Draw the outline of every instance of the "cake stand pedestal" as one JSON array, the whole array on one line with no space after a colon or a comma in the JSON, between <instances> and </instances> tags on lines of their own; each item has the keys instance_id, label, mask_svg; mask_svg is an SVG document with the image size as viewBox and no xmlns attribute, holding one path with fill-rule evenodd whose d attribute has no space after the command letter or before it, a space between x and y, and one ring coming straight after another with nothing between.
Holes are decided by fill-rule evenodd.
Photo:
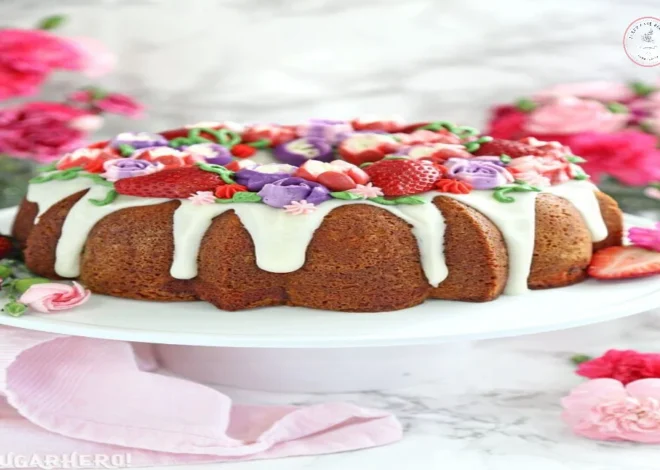
<instances>
[{"instance_id":1,"label":"cake stand pedestal","mask_svg":"<svg viewBox=\"0 0 660 470\"><path fill-rule=\"evenodd\" d=\"M273 307L237 312L221 311L204 302L165 303L127 300L97 295L82 307L58 314L31 314L17 318L0 314L0 324L40 331L105 339L157 344L156 351L163 365L178 375L204 382L244 388L274 391L327 392L383 389L457 376L466 366L456 360L458 350L470 347L470 341L509 337L564 329L603 322L647 311L660 306L660 277L643 279L608 282L592 280L570 287L533 292L518 296L503 296L492 302L478 304L447 301L428 301L418 306L400 311L372 314L350 314L293 307ZM13 211L0 211L0 232L6 232L13 217ZM629 225L646 226L653 222L627 215Z\"/></svg>"}]
</instances>

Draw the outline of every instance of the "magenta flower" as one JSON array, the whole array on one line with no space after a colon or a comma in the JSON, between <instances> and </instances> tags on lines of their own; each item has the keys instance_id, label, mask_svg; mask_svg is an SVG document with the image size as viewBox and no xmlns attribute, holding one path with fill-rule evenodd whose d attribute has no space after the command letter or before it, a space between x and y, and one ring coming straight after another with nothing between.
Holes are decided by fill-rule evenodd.
<instances>
[{"instance_id":1,"label":"magenta flower","mask_svg":"<svg viewBox=\"0 0 660 470\"><path fill-rule=\"evenodd\" d=\"M633 227L629 230L628 237L633 244L651 250L660 252L660 223L656 223L654 228Z\"/></svg>"}]
</instances>

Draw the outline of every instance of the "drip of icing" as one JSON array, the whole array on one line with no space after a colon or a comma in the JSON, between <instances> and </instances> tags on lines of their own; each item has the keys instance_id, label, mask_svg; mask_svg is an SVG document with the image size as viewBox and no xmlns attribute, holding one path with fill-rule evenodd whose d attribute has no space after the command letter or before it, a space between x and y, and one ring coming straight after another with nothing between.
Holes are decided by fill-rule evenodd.
<instances>
[{"instance_id":1,"label":"drip of icing","mask_svg":"<svg viewBox=\"0 0 660 470\"><path fill-rule=\"evenodd\" d=\"M97 206L89 202L90 199L104 199L109 189L104 186L94 186L71 208L62 227L62 232L57 244L56 252L55 271L58 275L67 278L74 278L79 276L81 255L89 234L96 223L109 214L127 208L157 204L170 201L170 199L158 198L145 198L119 195L111 204L103 206Z\"/></svg>"},{"instance_id":2,"label":"drip of icing","mask_svg":"<svg viewBox=\"0 0 660 470\"><path fill-rule=\"evenodd\" d=\"M473 208L485 216L498 227L504 239L508 251L509 267L508 281L504 293L510 295L518 295L528 291L528 278L531 270L535 241L535 222L536 218L535 203L538 192L516 193L514 203L502 203L493 198L493 191L474 191L466 195L441 193L443 196L447 196L457 200Z\"/></svg>"},{"instance_id":3,"label":"drip of icing","mask_svg":"<svg viewBox=\"0 0 660 470\"><path fill-rule=\"evenodd\" d=\"M586 181L572 181L547 188L546 192L550 193L570 201L582 216L594 242L598 242L607 238L608 234L608 229L601 212L596 192L599 189L593 184Z\"/></svg>"},{"instance_id":4,"label":"drip of icing","mask_svg":"<svg viewBox=\"0 0 660 470\"><path fill-rule=\"evenodd\" d=\"M79 177L70 180L62 181L55 180L42 183L34 183L29 185L26 200L38 204L38 214L35 220L35 224L39 222L40 217L55 204L64 199L74 194L89 188L93 185L92 179Z\"/></svg>"},{"instance_id":5,"label":"drip of icing","mask_svg":"<svg viewBox=\"0 0 660 470\"><path fill-rule=\"evenodd\" d=\"M331 200L319 205L313 213L300 216L289 214L266 205L256 204L220 204L204 206L193 206L189 201L184 201L174 214L174 258L170 273L173 277L179 279L193 279L197 274L197 264L198 252L204 235L215 217L232 208L252 238L258 267L263 270L276 273L292 272L301 268L305 262L307 248L315 232L324 220L325 216L335 208L346 204L357 203L369 204L387 210L411 225L412 231L418 242L422 267L429 283L436 287L448 276L444 255L444 237L445 225L441 212L431 203L416 205L385 206L362 200L349 201ZM433 196L429 194L427 202L430 202Z\"/></svg>"}]
</instances>

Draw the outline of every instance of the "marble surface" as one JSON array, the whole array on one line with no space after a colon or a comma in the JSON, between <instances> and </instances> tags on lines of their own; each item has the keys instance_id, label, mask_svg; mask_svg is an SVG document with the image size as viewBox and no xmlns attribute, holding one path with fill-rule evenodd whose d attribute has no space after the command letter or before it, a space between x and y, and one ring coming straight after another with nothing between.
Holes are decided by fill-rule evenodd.
<instances>
[{"instance_id":1,"label":"marble surface","mask_svg":"<svg viewBox=\"0 0 660 470\"><path fill-rule=\"evenodd\" d=\"M482 123L486 108L493 102L508 101L552 83L593 79L657 79L658 68L645 69L632 63L623 52L622 39L626 27L636 18L657 12L657 0L558 0L530 3L523 0L407 0L135 0L1 0L0 23L29 26L48 14L63 13L70 17L61 34L95 37L109 46L120 58L118 70L100 81L100 85L134 94L147 104L150 113L143 121L114 120L103 130L105 135L128 129L161 129L206 119L289 122L312 117L340 117L397 114L410 119L441 118L474 125ZM46 97L62 96L62 91L87 81L62 74L47 88Z\"/></svg>"},{"instance_id":2,"label":"marble surface","mask_svg":"<svg viewBox=\"0 0 660 470\"><path fill-rule=\"evenodd\" d=\"M387 409L396 414L404 425L406 437L400 442L386 447L334 455L191 467L185 468L228 470L323 470L330 469L353 470L435 470L441 468L456 470L657 470L660 466L660 446L590 441L573 435L560 419L559 399L584 379L574 375L569 358L576 353L597 355L610 348L632 348L644 351L660 351L660 310L612 322L575 329L516 338L476 342L468 348L458 347L448 367L446 357L442 359L448 375L439 381L403 389L342 394L279 394L221 389L236 400L244 402L308 404L331 400L351 401L363 406ZM430 367L434 367L434 357L424 357Z\"/></svg>"}]
</instances>

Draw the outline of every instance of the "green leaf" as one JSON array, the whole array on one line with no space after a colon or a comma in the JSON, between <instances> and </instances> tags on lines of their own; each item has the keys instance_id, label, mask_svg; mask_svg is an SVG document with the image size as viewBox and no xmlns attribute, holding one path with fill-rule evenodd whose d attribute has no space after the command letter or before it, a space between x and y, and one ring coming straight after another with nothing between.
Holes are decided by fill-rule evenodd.
<instances>
[{"instance_id":1,"label":"green leaf","mask_svg":"<svg viewBox=\"0 0 660 470\"><path fill-rule=\"evenodd\" d=\"M108 96L108 92L98 87L87 87L86 89L90 94L93 101L99 100L103 99Z\"/></svg>"},{"instance_id":2,"label":"green leaf","mask_svg":"<svg viewBox=\"0 0 660 470\"><path fill-rule=\"evenodd\" d=\"M35 184L48 182L54 180L68 180L76 178L81 170L82 172L82 167L76 167L65 170L51 172L46 175L40 175L33 178L29 180L29 183Z\"/></svg>"},{"instance_id":3,"label":"green leaf","mask_svg":"<svg viewBox=\"0 0 660 470\"><path fill-rule=\"evenodd\" d=\"M232 147L237 144L241 142L241 136L237 132L226 129L220 129L215 132L215 136L216 135L220 144L227 147Z\"/></svg>"},{"instance_id":4,"label":"green leaf","mask_svg":"<svg viewBox=\"0 0 660 470\"><path fill-rule=\"evenodd\" d=\"M43 30L54 30L60 26L66 21L66 17L63 15L53 15L43 19L38 23L37 28Z\"/></svg>"},{"instance_id":5,"label":"green leaf","mask_svg":"<svg viewBox=\"0 0 660 470\"><path fill-rule=\"evenodd\" d=\"M515 198L509 195L509 193L514 192L540 192L541 189L519 180L516 180L515 184L497 187L493 193L493 197L498 201L504 203L511 203L515 202Z\"/></svg>"},{"instance_id":6,"label":"green leaf","mask_svg":"<svg viewBox=\"0 0 660 470\"><path fill-rule=\"evenodd\" d=\"M14 317L19 317L23 315L27 309L27 305L17 302L13 301L6 304L2 310L7 314Z\"/></svg>"},{"instance_id":7,"label":"green leaf","mask_svg":"<svg viewBox=\"0 0 660 470\"><path fill-rule=\"evenodd\" d=\"M256 193L243 191L234 194L232 198L232 202L254 203L262 202L262 198Z\"/></svg>"},{"instance_id":8,"label":"green leaf","mask_svg":"<svg viewBox=\"0 0 660 470\"><path fill-rule=\"evenodd\" d=\"M349 191L342 191L340 192L331 192L330 195L334 198L344 200L356 200L361 199L363 198Z\"/></svg>"},{"instance_id":9,"label":"green leaf","mask_svg":"<svg viewBox=\"0 0 660 470\"><path fill-rule=\"evenodd\" d=\"M268 139L263 139L252 142L251 141L248 145L254 148L258 149L262 149L270 147L272 145L270 140Z\"/></svg>"},{"instance_id":10,"label":"green leaf","mask_svg":"<svg viewBox=\"0 0 660 470\"><path fill-rule=\"evenodd\" d=\"M415 205L422 204L426 203L426 201L420 197L416 196L404 196L406 197L401 197L394 199L395 204Z\"/></svg>"},{"instance_id":11,"label":"green leaf","mask_svg":"<svg viewBox=\"0 0 660 470\"><path fill-rule=\"evenodd\" d=\"M235 173L221 165L204 163L197 163L197 166L202 170L218 174L225 183L230 184L236 183L235 182L232 177Z\"/></svg>"},{"instance_id":12,"label":"green leaf","mask_svg":"<svg viewBox=\"0 0 660 470\"><path fill-rule=\"evenodd\" d=\"M587 162L585 161L588 161L581 157L573 155L567 155L566 158L570 163L579 164Z\"/></svg>"},{"instance_id":13,"label":"green leaf","mask_svg":"<svg viewBox=\"0 0 660 470\"><path fill-rule=\"evenodd\" d=\"M374 164L374 162L366 162L359 165L360 168L365 168L369 166Z\"/></svg>"},{"instance_id":14,"label":"green leaf","mask_svg":"<svg viewBox=\"0 0 660 470\"><path fill-rule=\"evenodd\" d=\"M89 202L94 205L99 206L103 206L107 205L111 203L117 198L118 194L117 190L112 189L106 194L105 198L101 200L97 199L89 199Z\"/></svg>"},{"instance_id":15,"label":"green leaf","mask_svg":"<svg viewBox=\"0 0 660 470\"><path fill-rule=\"evenodd\" d=\"M481 136L475 141L479 144L488 143L486 142L490 142L494 139L490 136Z\"/></svg>"},{"instance_id":16,"label":"green leaf","mask_svg":"<svg viewBox=\"0 0 660 470\"><path fill-rule=\"evenodd\" d=\"M119 151L123 157L128 157L131 155L135 152L135 148L133 146L126 144L121 144L117 147Z\"/></svg>"},{"instance_id":17,"label":"green leaf","mask_svg":"<svg viewBox=\"0 0 660 470\"><path fill-rule=\"evenodd\" d=\"M0 266L0 279L5 279L11 276L13 272L13 271L9 266L1 265Z\"/></svg>"},{"instance_id":18,"label":"green leaf","mask_svg":"<svg viewBox=\"0 0 660 470\"><path fill-rule=\"evenodd\" d=\"M512 161L512 157L508 156L510 155L502 154L500 157L500 161L503 163L507 164L511 162Z\"/></svg>"},{"instance_id":19,"label":"green leaf","mask_svg":"<svg viewBox=\"0 0 660 470\"><path fill-rule=\"evenodd\" d=\"M656 91L656 87L646 84L642 82L634 82L629 85L638 97L645 97Z\"/></svg>"},{"instance_id":20,"label":"green leaf","mask_svg":"<svg viewBox=\"0 0 660 470\"><path fill-rule=\"evenodd\" d=\"M97 184L112 187L114 187L114 184L100 176L101 175L90 173L82 172L78 174L80 177L84 177L92 180Z\"/></svg>"},{"instance_id":21,"label":"green leaf","mask_svg":"<svg viewBox=\"0 0 660 470\"><path fill-rule=\"evenodd\" d=\"M47 165L37 168L37 171L41 173L42 172L49 172L57 170L57 162L52 162Z\"/></svg>"},{"instance_id":22,"label":"green leaf","mask_svg":"<svg viewBox=\"0 0 660 470\"><path fill-rule=\"evenodd\" d=\"M464 145L464 146L468 152L473 153L477 151L480 147L480 144L476 142L472 141L474 142L469 142L465 144Z\"/></svg>"},{"instance_id":23,"label":"green leaf","mask_svg":"<svg viewBox=\"0 0 660 470\"><path fill-rule=\"evenodd\" d=\"M592 357L584 354L575 354L577 355L573 355L570 359L573 364L578 365L582 363L586 362L592 359Z\"/></svg>"},{"instance_id":24,"label":"green leaf","mask_svg":"<svg viewBox=\"0 0 660 470\"><path fill-rule=\"evenodd\" d=\"M628 112L628 108L624 105L620 103L616 102L612 102L607 104L607 107L610 112L617 114L624 114Z\"/></svg>"},{"instance_id":25,"label":"green leaf","mask_svg":"<svg viewBox=\"0 0 660 470\"><path fill-rule=\"evenodd\" d=\"M22 294L28 290L32 286L38 284L43 284L52 282L49 279L36 277L34 278L26 278L17 280L13 282L13 286L17 292Z\"/></svg>"},{"instance_id":26,"label":"green leaf","mask_svg":"<svg viewBox=\"0 0 660 470\"><path fill-rule=\"evenodd\" d=\"M384 205L396 205L396 202L393 200L389 200L381 196L377 196L377 197L370 198L367 200L369 200L376 203Z\"/></svg>"},{"instance_id":27,"label":"green leaf","mask_svg":"<svg viewBox=\"0 0 660 470\"><path fill-rule=\"evenodd\" d=\"M516 103L516 107L520 110L524 112L530 112L534 110L538 106L535 102L531 100L526 98L521 98L523 99L519 99Z\"/></svg>"}]
</instances>

